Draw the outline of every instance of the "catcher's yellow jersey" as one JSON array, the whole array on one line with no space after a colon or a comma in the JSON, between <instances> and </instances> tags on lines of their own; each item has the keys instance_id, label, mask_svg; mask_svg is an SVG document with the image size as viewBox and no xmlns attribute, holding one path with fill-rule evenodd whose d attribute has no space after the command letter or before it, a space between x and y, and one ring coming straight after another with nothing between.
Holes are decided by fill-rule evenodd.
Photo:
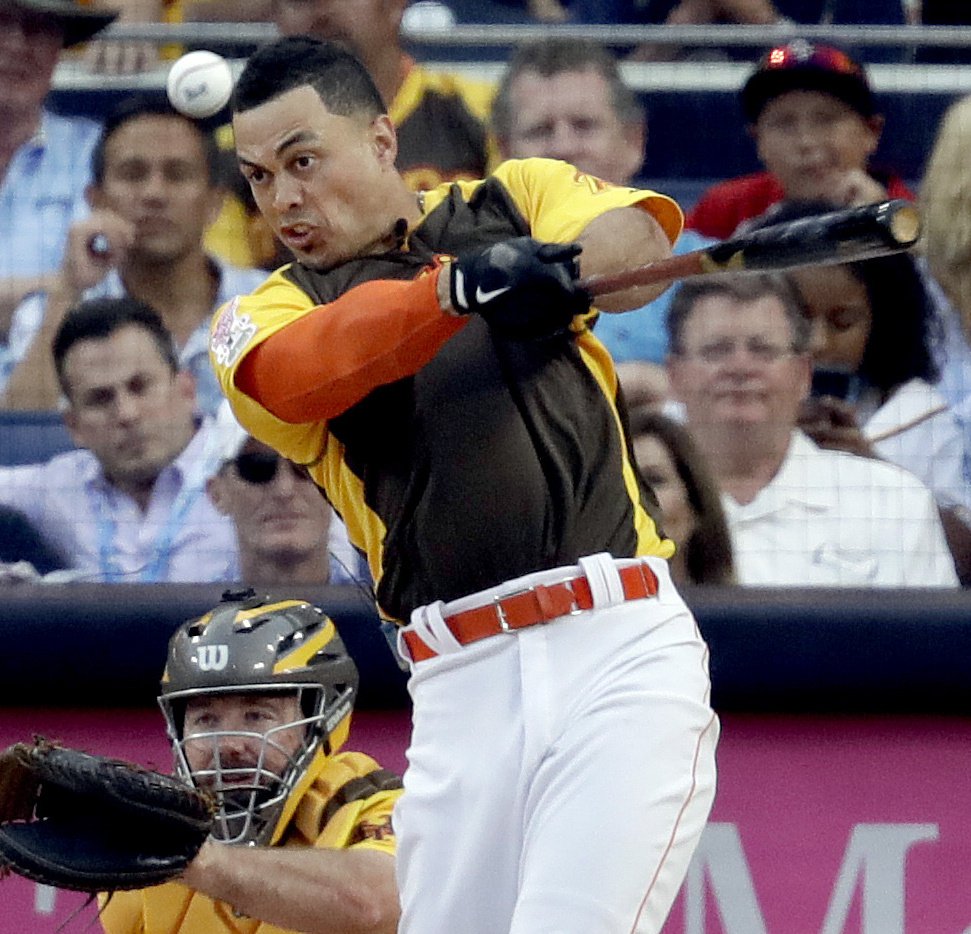
<instances>
[{"instance_id":1,"label":"catcher's yellow jersey","mask_svg":"<svg viewBox=\"0 0 971 934\"><path fill-rule=\"evenodd\" d=\"M673 554L673 544L660 535L653 518L656 502L634 468L612 359L581 316L574 321L572 339L530 342L502 340L477 316L461 319L442 314L434 292L436 264L447 257L523 234L554 243L574 241L595 218L614 209L636 206L652 214L673 242L683 219L675 202L651 191L610 185L555 159L505 161L487 179L440 186L424 195L424 215L397 250L353 260L321 273L295 263L278 270L252 294L235 299L215 316L209 345L216 372L240 422L253 435L304 466L344 520L351 542L367 555L380 609L390 619L405 620L416 606L454 599L543 568L575 564L583 556L607 551L617 557ZM240 387L241 375L266 345L285 348L286 367L271 367L291 405L287 409L268 401L269 381L254 377L251 394Z\"/></svg>"},{"instance_id":2,"label":"catcher's yellow jersey","mask_svg":"<svg viewBox=\"0 0 971 934\"><path fill-rule=\"evenodd\" d=\"M370 796L348 802L335 811L327 806L338 792L353 780L370 774L379 767L373 759L363 753L343 752L329 759L317 779L304 795L284 836L284 846L342 849L370 849L394 855L396 845L391 824L391 811L403 790L378 791ZM137 891L117 892L108 899L102 895L101 922L106 934L296 934L268 923L235 914L231 906L194 891L181 884L174 882Z\"/></svg>"}]
</instances>

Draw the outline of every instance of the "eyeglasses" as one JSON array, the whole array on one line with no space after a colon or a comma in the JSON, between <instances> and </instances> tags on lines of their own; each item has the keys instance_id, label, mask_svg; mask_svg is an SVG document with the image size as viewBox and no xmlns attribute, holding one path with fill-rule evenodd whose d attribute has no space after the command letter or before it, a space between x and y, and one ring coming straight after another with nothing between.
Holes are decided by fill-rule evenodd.
<instances>
[{"instance_id":1,"label":"eyeglasses","mask_svg":"<svg viewBox=\"0 0 971 934\"><path fill-rule=\"evenodd\" d=\"M752 359L763 364L772 364L787 356L793 355L796 351L792 345L782 345L769 342L759 338L751 338L744 341L729 339L722 339L703 345L696 350L682 352L681 356L697 358L709 365L719 365L731 358L741 345Z\"/></svg>"},{"instance_id":2,"label":"eyeglasses","mask_svg":"<svg viewBox=\"0 0 971 934\"><path fill-rule=\"evenodd\" d=\"M282 461L293 471L294 475L301 479L309 479L305 469L283 458L275 452L249 452L239 454L233 461L238 476L245 482L256 485L268 485L276 476L279 467Z\"/></svg>"},{"instance_id":3,"label":"eyeglasses","mask_svg":"<svg viewBox=\"0 0 971 934\"><path fill-rule=\"evenodd\" d=\"M798 40L771 49L762 60L759 71L779 71L794 68L811 68L838 74L855 76L866 82L862 67L841 50L830 46L814 45L802 40Z\"/></svg>"}]
</instances>

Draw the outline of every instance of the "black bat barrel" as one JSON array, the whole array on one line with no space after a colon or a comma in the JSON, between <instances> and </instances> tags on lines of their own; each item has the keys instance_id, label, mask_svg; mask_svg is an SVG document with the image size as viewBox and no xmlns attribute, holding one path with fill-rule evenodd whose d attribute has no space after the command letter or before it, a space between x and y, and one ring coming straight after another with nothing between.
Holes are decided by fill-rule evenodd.
<instances>
[{"instance_id":1,"label":"black bat barrel","mask_svg":"<svg viewBox=\"0 0 971 934\"><path fill-rule=\"evenodd\" d=\"M920 217L915 205L903 200L892 200L799 219L767 227L731 238L707 249L701 263L705 272L751 272L786 269L815 264L825 265L856 261L908 249L916 243L920 234Z\"/></svg>"}]
</instances>

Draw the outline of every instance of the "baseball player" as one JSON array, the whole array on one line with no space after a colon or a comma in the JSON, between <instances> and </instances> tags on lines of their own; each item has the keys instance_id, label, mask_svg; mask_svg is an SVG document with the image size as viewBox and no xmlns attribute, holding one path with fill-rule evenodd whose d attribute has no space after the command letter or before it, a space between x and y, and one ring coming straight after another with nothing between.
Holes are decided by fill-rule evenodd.
<instances>
[{"instance_id":1,"label":"baseball player","mask_svg":"<svg viewBox=\"0 0 971 934\"><path fill-rule=\"evenodd\" d=\"M485 180L445 185L415 196L395 168L396 134L364 67L339 46L292 37L266 45L249 60L235 89L233 122L239 165L269 226L296 257L254 292L227 305L215 319L209 347L224 389L246 430L309 470L345 521L352 542L368 555L381 614L402 624L398 646L410 664L414 718L404 796L395 811L403 934L658 931L666 917L712 804L717 720L710 707L706 647L670 579L665 558L674 551L651 518L655 504L633 467L612 360L585 325L590 303L576 276L611 271L667 255L682 221L676 204L652 192L611 186L560 162L538 159L506 162ZM602 311L638 307L660 291L650 287L610 295Z\"/></svg>"},{"instance_id":2,"label":"baseball player","mask_svg":"<svg viewBox=\"0 0 971 934\"><path fill-rule=\"evenodd\" d=\"M173 746L177 775L216 794L219 807L213 833L178 881L137 891L113 892L100 916L106 934L246 934L395 932L399 913L393 866L395 843L389 815L400 793L400 780L363 753L339 751L347 738L357 686L357 671L331 621L312 605L296 600L269 602L248 592L232 594L203 617L183 624L172 636L159 699Z\"/></svg>"}]
</instances>

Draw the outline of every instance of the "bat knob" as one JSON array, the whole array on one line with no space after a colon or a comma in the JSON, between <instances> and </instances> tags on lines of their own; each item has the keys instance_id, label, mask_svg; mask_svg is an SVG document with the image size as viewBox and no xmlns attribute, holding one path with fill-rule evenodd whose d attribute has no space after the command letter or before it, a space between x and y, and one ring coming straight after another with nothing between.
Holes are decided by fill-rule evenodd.
<instances>
[{"instance_id":1,"label":"bat knob","mask_svg":"<svg viewBox=\"0 0 971 934\"><path fill-rule=\"evenodd\" d=\"M887 215L886 228L895 242L902 246L910 246L917 242L920 236L922 227L920 212L914 204L901 200L895 200L886 203Z\"/></svg>"}]
</instances>

